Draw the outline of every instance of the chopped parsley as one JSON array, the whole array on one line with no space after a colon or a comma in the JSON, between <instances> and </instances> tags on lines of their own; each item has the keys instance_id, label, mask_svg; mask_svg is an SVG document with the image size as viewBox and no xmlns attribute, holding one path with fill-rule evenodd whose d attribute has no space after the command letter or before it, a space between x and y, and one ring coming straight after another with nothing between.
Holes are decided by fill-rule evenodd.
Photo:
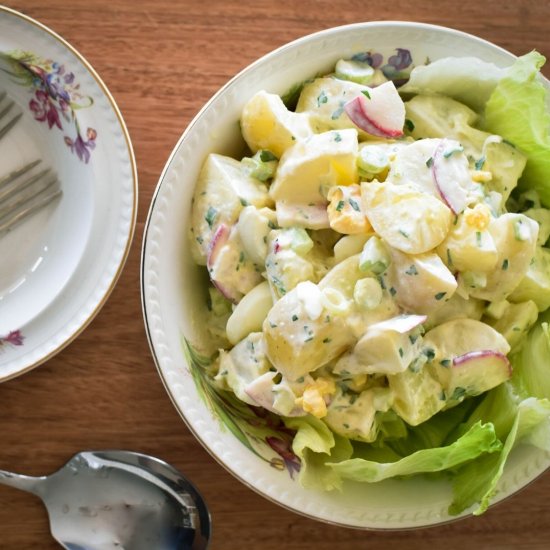
<instances>
[{"instance_id":1,"label":"chopped parsley","mask_svg":"<svg viewBox=\"0 0 550 550\"><path fill-rule=\"evenodd\" d=\"M367 98L367 99L371 99L371 96L368 90L365 90L361 92L363 96Z\"/></svg>"},{"instance_id":2,"label":"chopped parsley","mask_svg":"<svg viewBox=\"0 0 550 550\"><path fill-rule=\"evenodd\" d=\"M449 359L442 359L440 362L440 363L443 367L447 368L451 366L451 360Z\"/></svg>"},{"instance_id":3,"label":"chopped parsley","mask_svg":"<svg viewBox=\"0 0 550 550\"><path fill-rule=\"evenodd\" d=\"M428 168L431 168L434 162L433 157L429 157L426 161L425 163Z\"/></svg>"},{"instance_id":4,"label":"chopped parsley","mask_svg":"<svg viewBox=\"0 0 550 550\"><path fill-rule=\"evenodd\" d=\"M330 337L327 337L322 340L322 343L326 344L331 342L332 341Z\"/></svg>"},{"instance_id":5,"label":"chopped parsley","mask_svg":"<svg viewBox=\"0 0 550 550\"><path fill-rule=\"evenodd\" d=\"M328 99L328 98L324 90L323 89L317 98L317 106L319 107L323 104L327 103Z\"/></svg>"},{"instance_id":6,"label":"chopped parsley","mask_svg":"<svg viewBox=\"0 0 550 550\"><path fill-rule=\"evenodd\" d=\"M336 211L341 212L345 205L345 202L342 200L340 200L337 205L336 207Z\"/></svg>"},{"instance_id":7,"label":"chopped parsley","mask_svg":"<svg viewBox=\"0 0 550 550\"><path fill-rule=\"evenodd\" d=\"M440 300L444 298L444 296L448 293L444 292L440 292L434 295L435 299L439 301Z\"/></svg>"},{"instance_id":8,"label":"chopped parsley","mask_svg":"<svg viewBox=\"0 0 550 550\"><path fill-rule=\"evenodd\" d=\"M393 287L392 286L389 290L390 294L394 297L397 292L396 289Z\"/></svg>"},{"instance_id":9,"label":"chopped parsley","mask_svg":"<svg viewBox=\"0 0 550 550\"><path fill-rule=\"evenodd\" d=\"M338 119L343 114L344 110L344 102L340 102L340 104L339 108L334 111L331 116L331 119L334 120Z\"/></svg>"},{"instance_id":10,"label":"chopped parsley","mask_svg":"<svg viewBox=\"0 0 550 550\"><path fill-rule=\"evenodd\" d=\"M409 234L405 231L402 229L398 229L398 232L403 236L408 239L409 238Z\"/></svg>"},{"instance_id":11,"label":"chopped parsley","mask_svg":"<svg viewBox=\"0 0 550 550\"><path fill-rule=\"evenodd\" d=\"M298 320L298 316L295 314L293 315L292 316L292 321L295 322Z\"/></svg>"},{"instance_id":12,"label":"chopped parsley","mask_svg":"<svg viewBox=\"0 0 550 550\"><path fill-rule=\"evenodd\" d=\"M208 224L209 228L212 229L215 220L218 212L214 207L210 206L207 211L204 219Z\"/></svg>"},{"instance_id":13,"label":"chopped parsley","mask_svg":"<svg viewBox=\"0 0 550 550\"><path fill-rule=\"evenodd\" d=\"M358 212L360 212L360 208L359 204L354 200L355 199L349 198L349 203L354 210Z\"/></svg>"},{"instance_id":14,"label":"chopped parsley","mask_svg":"<svg viewBox=\"0 0 550 550\"><path fill-rule=\"evenodd\" d=\"M476 242L478 247L481 247L482 245L482 235L480 231L476 231Z\"/></svg>"},{"instance_id":15,"label":"chopped parsley","mask_svg":"<svg viewBox=\"0 0 550 550\"><path fill-rule=\"evenodd\" d=\"M504 259L502 265L502 270L507 270L509 266L509 261L508 259Z\"/></svg>"},{"instance_id":16,"label":"chopped parsley","mask_svg":"<svg viewBox=\"0 0 550 550\"><path fill-rule=\"evenodd\" d=\"M462 387L456 387L453 392L450 399L453 400L461 400L466 394L466 389Z\"/></svg>"},{"instance_id":17,"label":"chopped parsley","mask_svg":"<svg viewBox=\"0 0 550 550\"><path fill-rule=\"evenodd\" d=\"M415 126L412 120L408 119L405 119L405 127L411 132L413 132L415 128Z\"/></svg>"},{"instance_id":18,"label":"chopped parsley","mask_svg":"<svg viewBox=\"0 0 550 550\"><path fill-rule=\"evenodd\" d=\"M413 264L411 264L409 268L405 271L405 274L410 275L418 275L418 271L415 265Z\"/></svg>"},{"instance_id":19,"label":"chopped parsley","mask_svg":"<svg viewBox=\"0 0 550 550\"><path fill-rule=\"evenodd\" d=\"M260 159L262 162L266 162L275 161L279 159L270 151L268 150L262 150L260 153Z\"/></svg>"},{"instance_id":20,"label":"chopped parsley","mask_svg":"<svg viewBox=\"0 0 550 550\"><path fill-rule=\"evenodd\" d=\"M246 199L242 198L239 199L242 206L245 207L249 205L249 203Z\"/></svg>"},{"instance_id":21,"label":"chopped parsley","mask_svg":"<svg viewBox=\"0 0 550 550\"><path fill-rule=\"evenodd\" d=\"M460 145L460 146L446 150L443 154L443 157L448 159L449 158L455 153L459 152L463 152L464 150L463 146Z\"/></svg>"},{"instance_id":22,"label":"chopped parsley","mask_svg":"<svg viewBox=\"0 0 550 550\"><path fill-rule=\"evenodd\" d=\"M425 356L428 361L429 361L433 360L435 356L435 352L433 348L431 348L427 347L422 350L422 352Z\"/></svg>"},{"instance_id":23,"label":"chopped parsley","mask_svg":"<svg viewBox=\"0 0 550 550\"><path fill-rule=\"evenodd\" d=\"M286 294L286 289L284 285L281 280L277 277L275 276L271 276L271 281L277 291L280 295L282 295Z\"/></svg>"},{"instance_id":24,"label":"chopped parsley","mask_svg":"<svg viewBox=\"0 0 550 550\"><path fill-rule=\"evenodd\" d=\"M337 142L341 142L342 140L341 134L338 132L336 132L335 135L334 140Z\"/></svg>"},{"instance_id":25,"label":"chopped parsley","mask_svg":"<svg viewBox=\"0 0 550 550\"><path fill-rule=\"evenodd\" d=\"M402 348L400 347L398 351L401 358L403 358L404 354L404 352Z\"/></svg>"},{"instance_id":26,"label":"chopped parsley","mask_svg":"<svg viewBox=\"0 0 550 550\"><path fill-rule=\"evenodd\" d=\"M483 167L486 159L484 155L477 160L475 162L475 169L477 170L481 170Z\"/></svg>"}]
</instances>

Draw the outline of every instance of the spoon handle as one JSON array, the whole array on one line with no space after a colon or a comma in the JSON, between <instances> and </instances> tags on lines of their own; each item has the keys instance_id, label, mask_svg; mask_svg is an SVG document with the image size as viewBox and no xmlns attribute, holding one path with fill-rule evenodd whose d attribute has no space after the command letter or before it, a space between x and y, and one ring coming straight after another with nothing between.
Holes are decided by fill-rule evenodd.
<instances>
[{"instance_id":1,"label":"spoon handle","mask_svg":"<svg viewBox=\"0 0 550 550\"><path fill-rule=\"evenodd\" d=\"M36 490L43 478L39 477L35 477L18 474L2 470L0 470L0 484L6 485L32 493L37 494Z\"/></svg>"}]
</instances>

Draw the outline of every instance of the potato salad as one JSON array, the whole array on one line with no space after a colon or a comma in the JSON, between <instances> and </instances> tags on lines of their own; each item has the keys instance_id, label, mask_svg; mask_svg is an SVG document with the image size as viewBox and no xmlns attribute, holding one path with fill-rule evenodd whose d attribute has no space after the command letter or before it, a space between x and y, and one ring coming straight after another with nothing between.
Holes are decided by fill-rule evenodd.
<instances>
[{"instance_id":1,"label":"potato salad","mask_svg":"<svg viewBox=\"0 0 550 550\"><path fill-rule=\"evenodd\" d=\"M305 81L294 105L268 90L257 91L245 103L239 125L248 150L240 160L213 153L205 159L194 193L190 234L195 262L207 268L210 281L208 301L210 334L219 350L214 384L248 404L290 419L311 416L322 421L333 433L353 441L376 443L390 414L411 428L507 382L513 374L509 354L521 349L527 333L550 304L550 250L545 247L550 233L550 211L543 207L537 190L516 188L528 161L526 153L516 144L483 126L479 111L430 85L431 65L414 69L409 83L399 89L378 70L354 59L341 59L331 74Z\"/></svg>"}]
</instances>

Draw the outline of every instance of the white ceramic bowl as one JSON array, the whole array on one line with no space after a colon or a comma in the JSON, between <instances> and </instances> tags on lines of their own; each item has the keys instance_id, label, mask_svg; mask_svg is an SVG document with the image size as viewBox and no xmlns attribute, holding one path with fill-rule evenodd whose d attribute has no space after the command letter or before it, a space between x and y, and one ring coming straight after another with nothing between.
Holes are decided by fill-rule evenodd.
<instances>
[{"instance_id":1,"label":"white ceramic bowl","mask_svg":"<svg viewBox=\"0 0 550 550\"><path fill-rule=\"evenodd\" d=\"M115 284L127 256L134 229L137 209L137 173L130 139L120 112L106 87L89 63L64 40L42 24L8 8L0 7L0 91L5 91L22 117L0 142L0 177L38 158L57 173L63 194L60 200L34 215L8 233L0 237L0 382L29 370L52 356L78 335L97 313Z\"/></svg>"},{"instance_id":2,"label":"white ceramic bowl","mask_svg":"<svg viewBox=\"0 0 550 550\"><path fill-rule=\"evenodd\" d=\"M147 224L143 249L142 290L144 312L151 348L162 379L177 409L193 433L212 455L243 483L274 502L309 517L345 526L386 529L427 526L451 520L446 510L451 500L451 485L443 480L429 480L419 477L403 480L389 480L375 484L346 483L342 493L319 493L303 489L293 476L293 461L285 461L265 442L256 443L246 436L246 419L239 422L241 430L226 424L218 410L224 406L209 391L203 380L201 358L184 350L184 338L199 348L207 347L201 316L204 306L204 278L191 261L187 232L193 189L202 163L208 153L239 154L243 147L237 123L245 101L260 89L282 94L306 78L331 70L337 60L364 51L378 52L386 61L399 47L409 50L415 64L452 55L475 56L501 66L509 66L515 57L501 48L475 37L449 29L424 24L397 22L374 22L357 24L331 29L299 39L267 55L251 65L226 84L203 108L185 131L171 155L163 172L153 200ZM550 454L527 447L519 447L508 462L494 502L510 495L531 481L550 465Z\"/></svg>"}]
</instances>

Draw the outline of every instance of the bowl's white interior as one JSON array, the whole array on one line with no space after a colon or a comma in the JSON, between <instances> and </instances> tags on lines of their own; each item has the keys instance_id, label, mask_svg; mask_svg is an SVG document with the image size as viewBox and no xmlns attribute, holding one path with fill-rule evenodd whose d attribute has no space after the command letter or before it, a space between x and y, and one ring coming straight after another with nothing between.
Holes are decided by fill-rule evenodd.
<instances>
[{"instance_id":1,"label":"bowl's white interior","mask_svg":"<svg viewBox=\"0 0 550 550\"><path fill-rule=\"evenodd\" d=\"M247 99L260 89L281 94L304 79L330 70L338 59L369 50L383 54L385 59L399 47L410 49L416 64L424 64L425 60L455 55L475 56L502 66L510 65L514 57L510 53L479 39L451 30L422 24L381 22L352 25L329 30L298 40L264 57L231 80L203 109L183 134L172 155L161 178L150 212L144 247L142 282L145 314L149 337L160 374L175 405L192 431L218 461L243 482L266 497L297 512L329 522L364 528L404 528L434 524L451 519L446 512L452 494L448 482L418 478L367 485L347 483L342 493L318 493L305 490L285 472L277 471L253 454L225 429L200 399L186 365L181 346L182 336L207 349L201 319L204 305L204 278L192 262L188 249L187 228L193 190L201 164L208 153L238 154L242 148L238 125L241 110ZM541 473L550 463L550 454L523 446L515 452L507 466L496 500L512 493Z\"/></svg>"}]
</instances>

